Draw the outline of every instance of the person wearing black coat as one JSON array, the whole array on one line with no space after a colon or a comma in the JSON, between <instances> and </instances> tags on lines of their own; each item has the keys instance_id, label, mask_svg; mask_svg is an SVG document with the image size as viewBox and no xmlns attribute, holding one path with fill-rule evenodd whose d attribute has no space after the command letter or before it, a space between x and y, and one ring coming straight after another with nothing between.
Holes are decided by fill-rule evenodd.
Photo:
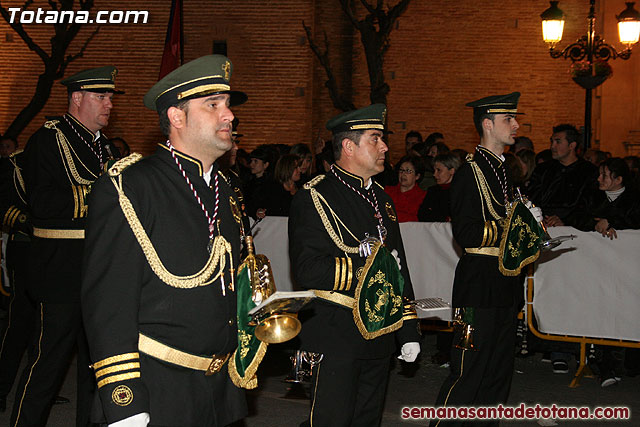
<instances>
[{"instance_id":1,"label":"person wearing black coat","mask_svg":"<svg viewBox=\"0 0 640 427\"><path fill-rule=\"evenodd\" d=\"M523 294L522 284L517 276L508 276L501 273L498 258L503 226L512 197L512 187L508 177L503 154L505 147L514 144L514 137L519 126L516 117L519 92L509 94L492 96L466 104L474 108L474 123L482 141L473 154L467 155L466 161L455 174L451 187L451 220L454 239L465 250L456 267L451 306L475 313L465 320L473 326L474 350L451 347L450 375L443 382L435 406L494 406L507 403L513 372L517 317ZM466 425L464 420L437 420L434 424L441 427ZM452 343L459 344L463 332L457 327ZM533 208L532 215L540 217L539 209ZM497 421L486 425L498 425Z\"/></svg>"},{"instance_id":2,"label":"person wearing black coat","mask_svg":"<svg viewBox=\"0 0 640 427\"><path fill-rule=\"evenodd\" d=\"M604 161L599 167L600 173L598 177L599 191L595 202L587 209L579 214L579 218L575 226L582 231L596 231L612 239L617 237L616 230L629 229L640 229L640 192L631 182L631 175L627 165L623 159L617 158L611 158Z\"/></svg>"},{"instance_id":3,"label":"person wearing black coat","mask_svg":"<svg viewBox=\"0 0 640 427\"><path fill-rule=\"evenodd\" d=\"M100 130L108 124L114 93L123 93L115 88L116 67L108 66L78 72L60 82L67 87L69 104L67 114L50 118L29 138L24 151L25 160L23 173L29 211L33 226L33 235L29 250L29 272L27 292L36 305L38 329L31 339L30 345L39 350L30 354L25 370L21 374L11 417L11 426L45 425L57 392L62 384L77 344L78 361L76 426L84 426L88 423L94 380L89 365L89 357L80 308L81 263L84 247L85 220L88 210L87 199L91 186L103 172L110 155L106 148L108 140Z\"/></svg>"},{"instance_id":4,"label":"person wearing black coat","mask_svg":"<svg viewBox=\"0 0 640 427\"><path fill-rule=\"evenodd\" d=\"M384 155L388 147L382 140L386 107L379 103L356 111L344 113L329 121L327 126L334 134L333 144L336 162L327 173L311 180L294 197L289 218L289 253L294 279L302 288L314 290L318 296L300 316L305 318L300 336L302 350L323 354L320 364L314 367L312 375L313 391L309 420L302 424L319 427L378 426L381 420L391 357L396 348L396 339L401 346L401 359L412 363L420 352L416 312L410 302L414 297L396 213L391 199L372 177L384 169ZM362 294L356 291L372 270L388 291L378 290L379 294L396 304L394 311L399 318L391 327L377 330L370 335L363 333L355 319L355 309ZM402 295L388 290L401 285L399 279L371 266L374 258L359 253L359 244L368 237L381 239L388 251L396 254L404 284ZM367 313L376 318L387 302L379 300ZM395 265L396 260L386 258L389 265ZM370 279L365 287L373 286Z\"/></svg>"}]
</instances>

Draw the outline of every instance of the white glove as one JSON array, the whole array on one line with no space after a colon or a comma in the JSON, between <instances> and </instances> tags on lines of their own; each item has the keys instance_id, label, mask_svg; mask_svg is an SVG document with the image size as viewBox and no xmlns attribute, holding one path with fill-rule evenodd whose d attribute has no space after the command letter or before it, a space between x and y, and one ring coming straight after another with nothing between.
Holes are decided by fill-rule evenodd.
<instances>
[{"instance_id":1,"label":"white glove","mask_svg":"<svg viewBox=\"0 0 640 427\"><path fill-rule=\"evenodd\" d=\"M398 266L398 268L401 272L402 265L401 267L401 261L398 255L398 253L396 249L393 249L391 252L391 253L396 261Z\"/></svg>"},{"instance_id":2,"label":"white glove","mask_svg":"<svg viewBox=\"0 0 640 427\"><path fill-rule=\"evenodd\" d=\"M542 212L541 208L537 207L535 207L531 201L527 200L524 204L526 208L528 208L530 212L537 222L542 222L543 218Z\"/></svg>"},{"instance_id":3,"label":"white glove","mask_svg":"<svg viewBox=\"0 0 640 427\"><path fill-rule=\"evenodd\" d=\"M150 421L150 417L149 413L140 413L108 425L108 427L147 427Z\"/></svg>"},{"instance_id":4,"label":"white glove","mask_svg":"<svg viewBox=\"0 0 640 427\"><path fill-rule=\"evenodd\" d=\"M541 208L537 207L530 207L529 210L532 215L538 223L541 223L543 219L542 211Z\"/></svg>"},{"instance_id":5,"label":"white glove","mask_svg":"<svg viewBox=\"0 0 640 427\"><path fill-rule=\"evenodd\" d=\"M419 343L415 342L408 342L403 345L401 349L401 354L397 358L406 362L414 362L420 352L420 347Z\"/></svg>"}]
</instances>

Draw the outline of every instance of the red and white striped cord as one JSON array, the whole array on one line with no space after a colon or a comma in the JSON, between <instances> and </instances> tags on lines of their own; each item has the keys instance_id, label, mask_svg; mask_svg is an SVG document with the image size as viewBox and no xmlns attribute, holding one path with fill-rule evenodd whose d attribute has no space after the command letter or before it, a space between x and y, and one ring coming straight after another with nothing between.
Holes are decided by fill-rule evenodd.
<instances>
[{"instance_id":1,"label":"red and white striped cord","mask_svg":"<svg viewBox=\"0 0 640 427\"><path fill-rule=\"evenodd\" d=\"M207 218L209 230L209 241L213 240L215 225L215 221L217 217L219 205L219 190L218 175L215 173L214 180L215 204L213 216L210 216L205 206L189 178L188 178L175 153L173 145L167 139L166 143L179 169L193 193L197 201Z\"/></svg>"},{"instance_id":2,"label":"red and white striped cord","mask_svg":"<svg viewBox=\"0 0 640 427\"><path fill-rule=\"evenodd\" d=\"M102 170L104 165L103 160L102 153L102 149L99 144L99 141L92 141L95 143L93 144L90 143L83 138L69 119L65 116L62 116L71 128L76 134L90 149L98 159L100 164L100 170ZM97 143L98 147L98 151L95 150L93 145Z\"/></svg>"},{"instance_id":3,"label":"red and white striped cord","mask_svg":"<svg viewBox=\"0 0 640 427\"><path fill-rule=\"evenodd\" d=\"M476 150L483 156L492 169L500 185L503 192L505 206L509 205L508 204L508 193L507 182L506 169L504 165L504 161L501 165L501 168L503 173L504 181L500 178L498 173L492 163L482 151L478 147Z\"/></svg>"},{"instance_id":4,"label":"red and white striped cord","mask_svg":"<svg viewBox=\"0 0 640 427\"><path fill-rule=\"evenodd\" d=\"M363 194L345 181L335 172L334 165L331 165L330 170L338 180L353 191L358 194L372 206L375 212L374 217L378 219L380 226L383 226L382 216L380 212L378 202L373 189L371 191L372 197L373 195L374 202L373 202Z\"/></svg>"}]
</instances>

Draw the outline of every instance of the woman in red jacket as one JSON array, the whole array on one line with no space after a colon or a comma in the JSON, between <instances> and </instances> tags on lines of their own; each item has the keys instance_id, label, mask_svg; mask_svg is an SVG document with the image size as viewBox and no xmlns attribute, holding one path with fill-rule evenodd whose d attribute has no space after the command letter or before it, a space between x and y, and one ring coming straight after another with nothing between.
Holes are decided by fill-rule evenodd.
<instances>
[{"instance_id":1,"label":"woman in red jacket","mask_svg":"<svg viewBox=\"0 0 640 427\"><path fill-rule=\"evenodd\" d=\"M418 221L418 209L426 193L417 184L420 180L424 171L424 163L420 157L409 155L402 158L398 163L398 176L399 184L395 186L386 186L385 190L393 200L398 218L398 222L414 222Z\"/></svg>"}]
</instances>

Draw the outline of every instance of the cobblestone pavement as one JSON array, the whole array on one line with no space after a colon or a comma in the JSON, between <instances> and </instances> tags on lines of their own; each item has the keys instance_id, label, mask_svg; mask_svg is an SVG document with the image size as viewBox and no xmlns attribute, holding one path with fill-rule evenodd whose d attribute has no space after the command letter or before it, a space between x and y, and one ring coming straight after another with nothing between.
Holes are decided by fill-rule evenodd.
<instances>
[{"instance_id":1,"label":"cobblestone pavement","mask_svg":"<svg viewBox=\"0 0 640 427\"><path fill-rule=\"evenodd\" d=\"M613 426L622 424L640 426L640 376L634 377L623 376L621 383L602 389L598 378L583 378L578 388L567 387L576 368L574 361L570 365L570 374L554 374L549 363L541 363L541 355L537 354L528 358L517 359L510 397L509 405L529 404L576 406L587 406L593 408L597 406L628 406L631 410L632 420L623 422L619 421L600 422L596 421L558 421L559 425ZM292 388L283 380L289 372L291 365L289 359L291 351L282 345L271 347L259 373L259 389L247 393L251 415L236 427L296 426L306 418L309 410L309 399L300 398L300 389ZM400 415L402 406L428 406L433 405L440 386L449 370L430 363L430 357L435 351L435 335L428 334L424 337L423 352L413 376L407 376L401 373L402 367L400 363L395 363L390 373L390 379L382 423L383 427L426 425L426 420L402 420ZM48 423L50 427L72 427L75 414L75 366L72 366L60 394L71 399L72 403L54 406ZM13 397L12 393L7 400L8 411L0 414L0 426L8 426ZM501 426L540 425L535 421L502 421Z\"/></svg>"}]
</instances>

